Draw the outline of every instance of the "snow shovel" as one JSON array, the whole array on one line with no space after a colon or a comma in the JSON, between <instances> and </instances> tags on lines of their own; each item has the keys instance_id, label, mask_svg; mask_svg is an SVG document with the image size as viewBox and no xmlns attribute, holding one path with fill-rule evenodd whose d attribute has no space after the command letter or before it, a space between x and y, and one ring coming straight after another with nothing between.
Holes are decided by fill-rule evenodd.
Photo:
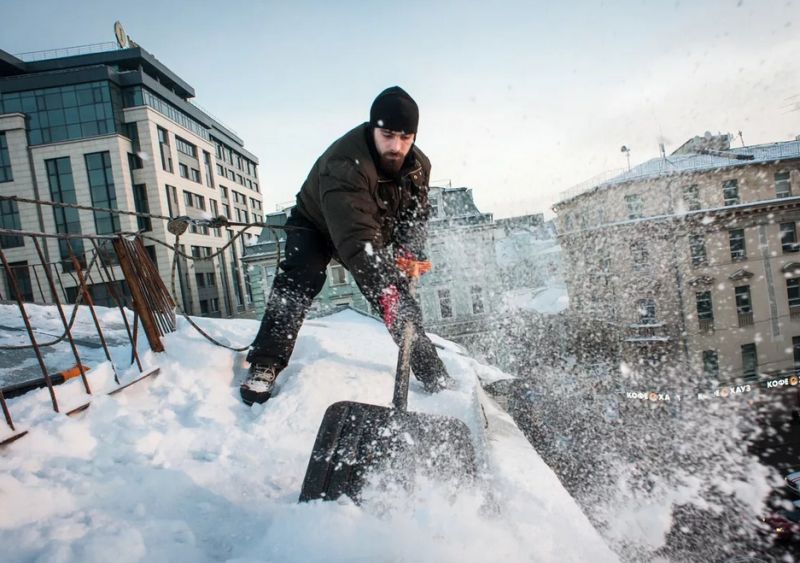
<instances>
[{"instance_id":1,"label":"snow shovel","mask_svg":"<svg viewBox=\"0 0 800 563\"><path fill-rule=\"evenodd\" d=\"M476 473L474 450L469 429L464 422L455 418L407 411L411 348L414 337L414 325L409 319L405 324L399 352L392 406L388 407L349 401L336 402L326 410L310 457L299 500L303 502L316 499L333 500L343 495L350 497L356 504L360 504L362 488L370 477L377 477L383 485L399 484L409 490L414 482L413 476L420 473L437 480L457 484L471 481ZM409 291L414 298L414 277Z\"/></svg>"}]
</instances>

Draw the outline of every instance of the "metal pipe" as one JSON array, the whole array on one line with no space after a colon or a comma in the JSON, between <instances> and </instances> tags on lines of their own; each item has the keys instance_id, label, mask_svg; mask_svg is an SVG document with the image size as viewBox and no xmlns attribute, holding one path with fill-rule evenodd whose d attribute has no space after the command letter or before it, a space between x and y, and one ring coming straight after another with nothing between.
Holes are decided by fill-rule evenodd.
<instances>
[{"instance_id":1,"label":"metal pipe","mask_svg":"<svg viewBox=\"0 0 800 563\"><path fill-rule=\"evenodd\" d=\"M55 286L52 280L52 275L48 265L44 270L51 290L54 294L54 300L61 319L74 357L77 365L81 373L85 388L87 393L91 394L88 383L78 351L74 339L72 335L70 326L64 313L63 307L55 291ZM45 259L37 237L32 237L36 251L42 261ZM52 386L52 382L48 375L49 385Z\"/></svg>"},{"instance_id":2,"label":"metal pipe","mask_svg":"<svg viewBox=\"0 0 800 563\"><path fill-rule=\"evenodd\" d=\"M107 283L111 294L118 306L130 342L133 346L132 334L131 329L120 298L119 298L112 282L108 267L101 253L100 252L96 241L92 240L91 242L100 259L100 263L101 267L100 271L101 279L103 279L102 272L105 271L107 278ZM133 357L135 360L140 373L142 372L142 365L135 347L133 347Z\"/></svg>"},{"instance_id":3,"label":"metal pipe","mask_svg":"<svg viewBox=\"0 0 800 563\"><path fill-rule=\"evenodd\" d=\"M55 412L59 412L58 403L54 391L51 379L48 372L40 349L35 338L34 332L24 306L15 275L10 267L4 252L0 248L0 258L6 271L11 288L15 296L30 339L34 349L41 370L47 384L53 406Z\"/></svg>"},{"instance_id":4,"label":"metal pipe","mask_svg":"<svg viewBox=\"0 0 800 563\"><path fill-rule=\"evenodd\" d=\"M6 421L11 430L14 431L16 430L9 410L2 390L0 390L0 405L2 408L3 413Z\"/></svg>"}]
</instances>

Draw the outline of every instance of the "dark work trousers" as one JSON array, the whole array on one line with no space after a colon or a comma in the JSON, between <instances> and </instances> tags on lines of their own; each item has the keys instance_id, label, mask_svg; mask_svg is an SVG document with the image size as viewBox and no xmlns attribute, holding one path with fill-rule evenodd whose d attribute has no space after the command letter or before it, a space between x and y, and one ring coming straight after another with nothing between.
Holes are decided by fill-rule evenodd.
<instances>
[{"instance_id":1,"label":"dark work trousers","mask_svg":"<svg viewBox=\"0 0 800 563\"><path fill-rule=\"evenodd\" d=\"M302 323L314 298L322 290L326 277L326 269L333 256L333 249L330 242L309 221L295 214L287 220L287 226L298 228L288 230L284 256L279 265L258 334L252 344L247 360L252 364L272 365L280 371L288 364ZM424 331L421 311L418 304L410 295L405 284L398 287L401 297L401 304L398 319L388 331L399 346L402 336L402 327L406 318L415 324L415 339L412 346L411 363L412 372L420 381L429 382L446 375L446 369L437 354L435 347ZM382 311L378 301L382 288L359 287L375 311Z\"/></svg>"}]
</instances>

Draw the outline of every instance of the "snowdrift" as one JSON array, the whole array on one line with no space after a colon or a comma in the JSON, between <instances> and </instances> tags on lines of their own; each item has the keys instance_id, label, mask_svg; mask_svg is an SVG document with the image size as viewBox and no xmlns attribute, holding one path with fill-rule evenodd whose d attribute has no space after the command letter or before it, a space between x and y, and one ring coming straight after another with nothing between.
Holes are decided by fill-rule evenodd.
<instances>
[{"instance_id":1,"label":"snowdrift","mask_svg":"<svg viewBox=\"0 0 800 563\"><path fill-rule=\"evenodd\" d=\"M52 412L46 389L9 401L16 423L31 433L0 451L0 540L4 561L90 562L221 561L613 561L617 560L581 511L511 420L481 389L478 379L495 380L505 375L466 356L456 344L433 337L458 387L430 397L412 377L408 410L455 416L470 427L483 474L477 486L454 495L434 483L418 482L412 495L403 491L366 495L361 508L346 499L298 504L297 499L313 442L325 409L336 400L352 400L388 406L391 400L397 349L380 323L350 310L305 323L291 363L280 377L277 393L266 405L248 408L239 401L238 385L245 374L243 356L212 345L183 321L165 340L166 352L156 355L141 348L143 363L160 366L160 374L111 397L101 394L114 388L112 368L96 350L85 355L93 367L89 376L95 392L90 409L72 418ZM256 321L196 319L212 336L239 345L250 342L258 326ZM31 306L35 327L59 334L57 315L52 308ZM57 391L65 410L86 400L80 382L70 381ZM106 310L101 314L107 331L122 330L118 312ZM13 307L1 306L5 326L23 324ZM129 352L120 344L112 353L121 366ZM122 373L123 382L135 378L135 370ZM77 326L86 321L80 311Z\"/></svg>"}]
</instances>

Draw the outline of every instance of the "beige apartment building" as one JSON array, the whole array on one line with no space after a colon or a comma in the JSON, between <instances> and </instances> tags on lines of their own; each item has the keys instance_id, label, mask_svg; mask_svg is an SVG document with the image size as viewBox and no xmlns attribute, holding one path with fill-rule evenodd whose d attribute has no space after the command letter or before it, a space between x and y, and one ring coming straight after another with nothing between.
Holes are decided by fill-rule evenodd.
<instances>
[{"instance_id":1,"label":"beige apartment building","mask_svg":"<svg viewBox=\"0 0 800 563\"><path fill-rule=\"evenodd\" d=\"M800 218L800 140L731 148L728 135L693 138L669 156L653 159L578 193L571 193L555 206L566 265L571 316L581 324L606 327L621 360L644 372L669 379L677 370L701 380L750 381L792 373L800 363L800 259L797 223Z\"/></svg>"},{"instance_id":2,"label":"beige apartment building","mask_svg":"<svg viewBox=\"0 0 800 563\"><path fill-rule=\"evenodd\" d=\"M258 175L258 159L244 148L244 142L230 129L192 103L194 89L141 47L125 48L103 45L77 55L68 51L48 53L24 61L0 50L0 194L89 206L142 212L173 217L184 215L196 218L224 215L235 222L262 221L262 198ZM213 261L180 260L176 297L183 310L194 315L231 316L246 313L254 307L247 277L240 264L245 242L241 239ZM0 203L0 227L50 233L99 234L138 231L171 245L175 241L164 220L4 201ZM41 262L28 237L0 236L0 245L16 272L26 300L52 302L45 283L36 283L33 265ZM195 257L210 256L235 236L232 229L192 227L181 236L181 250ZM45 249L49 261L56 262L67 299L74 299L76 292L66 242L49 239ZM146 247L166 284L170 284L174 252L162 245L145 240ZM106 285L96 280L91 292L98 303L111 305ZM72 248L78 255L93 250L89 241L75 240ZM4 296L9 295L6 276L0 282ZM117 279L122 278L118 267L114 268Z\"/></svg>"}]
</instances>

